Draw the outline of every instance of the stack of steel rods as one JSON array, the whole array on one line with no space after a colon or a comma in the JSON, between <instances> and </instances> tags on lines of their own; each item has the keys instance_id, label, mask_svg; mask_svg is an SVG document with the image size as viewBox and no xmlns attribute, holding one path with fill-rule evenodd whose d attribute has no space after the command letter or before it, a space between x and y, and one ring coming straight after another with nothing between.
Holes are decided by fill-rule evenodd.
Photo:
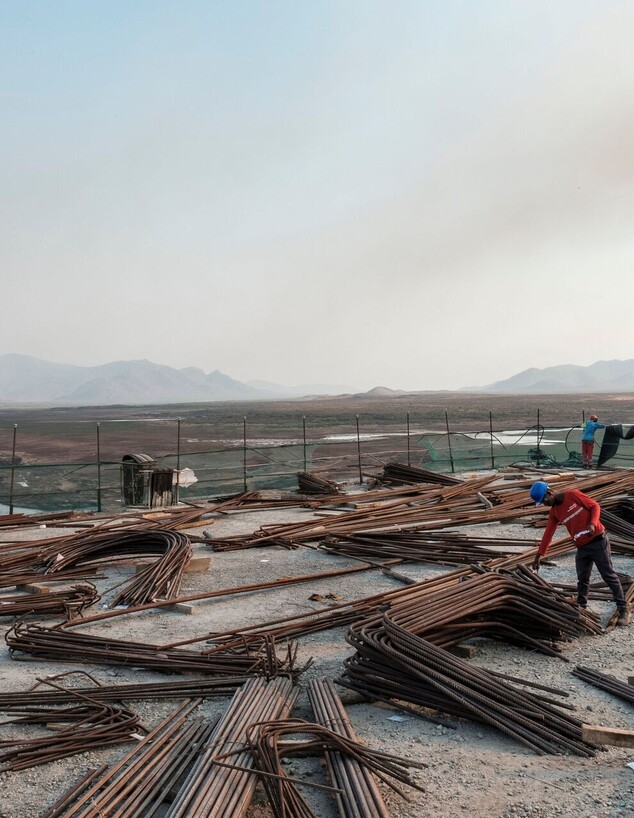
<instances>
[{"instance_id":1,"label":"stack of steel rods","mask_svg":"<svg viewBox=\"0 0 634 818\"><path fill-rule=\"evenodd\" d=\"M75 704L64 708L48 708L24 706L13 711L14 718L3 724L54 725L51 733L37 738L0 740L0 768L4 770L21 770L72 755L102 748L107 745L129 741L139 736L140 726L139 716L125 709L106 704L76 693Z\"/></svg>"},{"instance_id":2,"label":"stack of steel rods","mask_svg":"<svg viewBox=\"0 0 634 818\"><path fill-rule=\"evenodd\" d=\"M137 559L152 556L159 556L157 560L135 576L113 600L113 605L139 605L157 598L172 597L178 593L183 572L191 558L191 544L187 535L168 530L134 531L124 529L116 531L96 529L56 539L45 546L40 543L36 551L19 547L12 553L3 553L0 564L3 585L23 584L26 576L29 580L73 576L77 570L117 558L124 559Z\"/></svg>"},{"instance_id":3,"label":"stack of steel rods","mask_svg":"<svg viewBox=\"0 0 634 818\"><path fill-rule=\"evenodd\" d=\"M606 584L601 579L589 584L588 598L592 600L609 601L613 601L613 594ZM573 595L576 599L577 589L577 584L551 583L551 587L557 591L569 595ZM618 576L625 593L627 593L634 583L634 579L630 575L616 572Z\"/></svg>"},{"instance_id":4,"label":"stack of steel rods","mask_svg":"<svg viewBox=\"0 0 634 818\"><path fill-rule=\"evenodd\" d=\"M48 525L55 523L63 522L65 526L81 520L92 519L93 516L91 512L84 512L66 511L28 515L23 513L0 515L0 528L30 527L36 525Z\"/></svg>"},{"instance_id":5,"label":"stack of steel rods","mask_svg":"<svg viewBox=\"0 0 634 818\"><path fill-rule=\"evenodd\" d=\"M486 542L493 547L487 547L474 539L454 534L448 535L443 533L402 531L400 532L362 532L345 536L329 537L322 540L321 547L329 553L361 559L394 558L415 562L429 562L448 565L479 563L502 556L511 556L513 552L503 549L510 544L521 543L522 548L526 548L527 540L517 541L487 539Z\"/></svg>"},{"instance_id":6,"label":"stack of steel rods","mask_svg":"<svg viewBox=\"0 0 634 818\"><path fill-rule=\"evenodd\" d=\"M157 598L168 598L177 595L183 572L191 558L191 545L188 537L181 533L167 530L156 530L142 532L100 533L85 532L81 539L76 539L66 545L58 544L55 548L56 554L49 557L45 564L45 572L49 574L82 565L91 564L114 558L135 558L159 555L159 559L137 574L112 601L112 606L123 605L133 606L145 603Z\"/></svg>"},{"instance_id":7,"label":"stack of steel rods","mask_svg":"<svg viewBox=\"0 0 634 818\"><path fill-rule=\"evenodd\" d=\"M608 511L604 508L601 509L601 522L604 524L610 535L610 542L614 551L625 554L634 555L634 527L631 523L619 516L618 508L613 512Z\"/></svg>"},{"instance_id":8,"label":"stack of steel rods","mask_svg":"<svg viewBox=\"0 0 634 818\"><path fill-rule=\"evenodd\" d=\"M470 638L483 637L495 639L537 650L556 657L561 651L554 640L604 632L595 616L571 602L562 594L555 591L534 573L520 565L513 573L481 569L484 573L474 574L460 583L443 587L431 593L419 586L417 593L393 603L389 613L390 621L440 647L448 648Z\"/></svg>"},{"instance_id":9,"label":"stack of steel rods","mask_svg":"<svg viewBox=\"0 0 634 818\"><path fill-rule=\"evenodd\" d=\"M341 494L341 490L338 485L334 482L321 477L313 473L303 472L297 473L299 491L304 494L314 495L313 494L332 496Z\"/></svg>"},{"instance_id":10,"label":"stack of steel rods","mask_svg":"<svg viewBox=\"0 0 634 818\"><path fill-rule=\"evenodd\" d=\"M421 531L501 521L537 515L542 519L546 511L534 507L526 487L490 486L497 478L489 476L462 482L458 485L446 487L418 486L418 492L397 492L397 498L364 507L363 495L353 496L359 508L330 517L290 524L268 525L247 536L212 540L213 548L219 551L273 545L289 547L302 542L318 540L326 536L345 536L368 530L398 531L405 528ZM604 474L578 481L567 478L556 485L563 491L573 486L586 491L594 498L608 505L617 504L621 493L634 490L634 472L627 471ZM482 503L483 496L492 507L484 507Z\"/></svg>"},{"instance_id":11,"label":"stack of steel rods","mask_svg":"<svg viewBox=\"0 0 634 818\"><path fill-rule=\"evenodd\" d=\"M187 722L188 717L201 701L196 700L182 704L110 769L104 768L83 779L71 787L41 818L148 818L158 815L167 796L209 739L214 727L199 718Z\"/></svg>"},{"instance_id":12,"label":"stack of steel rods","mask_svg":"<svg viewBox=\"0 0 634 818\"><path fill-rule=\"evenodd\" d=\"M41 616L63 614L70 619L80 614L83 609L97 602L100 598L94 585L87 583L49 592L0 597L0 617L9 616L13 617L34 614Z\"/></svg>"},{"instance_id":13,"label":"stack of steel rods","mask_svg":"<svg viewBox=\"0 0 634 818\"><path fill-rule=\"evenodd\" d=\"M620 681L615 677L584 666L577 666L572 672L575 676L596 687L612 694L634 705L634 686Z\"/></svg>"},{"instance_id":14,"label":"stack of steel rods","mask_svg":"<svg viewBox=\"0 0 634 818\"><path fill-rule=\"evenodd\" d=\"M18 622L4 636L12 659L22 653L36 659L64 662L130 666L156 670L165 673L184 673L197 672L220 676L253 675L275 676L279 674L297 675L302 671L295 666L296 646L288 644L285 658L278 657L273 639L264 637L258 642L252 640L247 644L237 645L234 649L216 652L212 655L186 650L166 650L151 644L119 640L83 634L58 628L49 628L33 623Z\"/></svg>"},{"instance_id":15,"label":"stack of steel rods","mask_svg":"<svg viewBox=\"0 0 634 818\"><path fill-rule=\"evenodd\" d=\"M245 743L248 728L255 724L287 717L290 713L297 696L289 679L279 678L268 682L261 679L252 680L236 693L227 711L217 725L203 753L199 756L181 787L165 818L211 818L242 818L248 810L257 782L253 757ZM245 745L235 758L236 769L216 764L216 758L234 750L241 745Z\"/></svg>"},{"instance_id":16,"label":"stack of steel rods","mask_svg":"<svg viewBox=\"0 0 634 818\"><path fill-rule=\"evenodd\" d=\"M362 764L355 758L337 751L328 750L325 755L329 777L334 786L342 791L336 796L341 818L356 818L360 814L365 818L389 818L389 814L375 780L368 767ZM353 741L357 739L337 691L331 679L312 679L308 685L308 695L317 722L336 733Z\"/></svg>"},{"instance_id":17,"label":"stack of steel rods","mask_svg":"<svg viewBox=\"0 0 634 818\"><path fill-rule=\"evenodd\" d=\"M111 685L98 685L81 687L48 689L37 686L26 691L14 691L0 692L0 708L6 712L24 706L49 706L69 703L75 701L77 694L87 696L96 701L105 702L116 702L181 698L211 698L232 696L238 688L254 677L245 675L232 677L193 679L181 679L173 682L143 683L134 683ZM78 670L53 677L58 680L69 675L78 675ZM90 674L84 674L92 679Z\"/></svg>"},{"instance_id":18,"label":"stack of steel rods","mask_svg":"<svg viewBox=\"0 0 634 818\"><path fill-rule=\"evenodd\" d=\"M433 483L443 485L452 485L464 482L458 478L448 475L416 467L409 466L395 462L388 462L383 469L383 473L379 481L383 482L400 484L407 483Z\"/></svg>"},{"instance_id":19,"label":"stack of steel rods","mask_svg":"<svg viewBox=\"0 0 634 818\"><path fill-rule=\"evenodd\" d=\"M594 748L582 741L582 722L560 712L552 702L543 696L525 692L483 669L476 667L402 628L385 615L380 622L351 628L347 641L357 650L356 655L344 662L346 685L365 695L405 701L491 726L540 754L556 754L564 752L585 756L594 755Z\"/></svg>"}]
</instances>

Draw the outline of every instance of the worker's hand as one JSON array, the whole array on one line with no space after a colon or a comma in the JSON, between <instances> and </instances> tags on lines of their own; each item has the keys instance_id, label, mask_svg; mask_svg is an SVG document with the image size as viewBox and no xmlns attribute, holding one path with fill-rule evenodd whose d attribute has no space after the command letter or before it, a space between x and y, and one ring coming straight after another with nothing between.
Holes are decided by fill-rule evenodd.
<instances>
[{"instance_id":1,"label":"worker's hand","mask_svg":"<svg viewBox=\"0 0 634 818\"><path fill-rule=\"evenodd\" d=\"M541 560L541 555L537 554L536 555L531 566L533 570L538 571L540 566Z\"/></svg>"},{"instance_id":2,"label":"worker's hand","mask_svg":"<svg viewBox=\"0 0 634 818\"><path fill-rule=\"evenodd\" d=\"M596 528L595 524L591 523L588 526L588 533L593 536L594 536L596 532Z\"/></svg>"}]
</instances>

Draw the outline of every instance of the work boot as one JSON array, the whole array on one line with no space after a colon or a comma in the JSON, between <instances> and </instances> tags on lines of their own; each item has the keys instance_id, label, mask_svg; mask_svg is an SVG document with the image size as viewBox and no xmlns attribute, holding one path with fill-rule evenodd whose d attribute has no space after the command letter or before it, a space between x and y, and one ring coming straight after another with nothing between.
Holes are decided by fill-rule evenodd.
<instances>
[{"instance_id":1,"label":"work boot","mask_svg":"<svg viewBox=\"0 0 634 818\"><path fill-rule=\"evenodd\" d=\"M628 626L631 622L631 612L627 609L623 609L619 611L617 622L617 626Z\"/></svg>"}]
</instances>

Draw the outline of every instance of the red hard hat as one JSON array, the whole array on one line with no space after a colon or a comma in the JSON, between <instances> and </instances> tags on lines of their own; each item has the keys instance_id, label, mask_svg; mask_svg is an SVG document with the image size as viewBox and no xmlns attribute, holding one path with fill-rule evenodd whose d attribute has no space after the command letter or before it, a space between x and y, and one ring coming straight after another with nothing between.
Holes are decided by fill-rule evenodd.
<instances>
[{"instance_id":1,"label":"red hard hat","mask_svg":"<svg viewBox=\"0 0 634 818\"><path fill-rule=\"evenodd\" d=\"M596 421L598 420L598 416L596 414L592 414L591 416L590 414L590 420L595 421Z\"/></svg>"}]
</instances>

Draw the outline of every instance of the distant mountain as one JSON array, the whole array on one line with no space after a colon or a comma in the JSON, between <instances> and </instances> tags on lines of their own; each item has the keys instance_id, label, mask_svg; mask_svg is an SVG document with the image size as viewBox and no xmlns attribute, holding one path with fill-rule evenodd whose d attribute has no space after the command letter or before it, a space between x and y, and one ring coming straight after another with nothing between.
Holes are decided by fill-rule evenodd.
<instances>
[{"instance_id":1,"label":"distant mountain","mask_svg":"<svg viewBox=\"0 0 634 818\"><path fill-rule=\"evenodd\" d=\"M485 387L473 388L467 391L480 391L498 393L517 393L544 394L571 393L605 393L634 392L634 359L624 360L600 361L586 367L574 365L560 365L542 369L532 368L519 373L505 380L498 381Z\"/></svg>"},{"instance_id":2,"label":"distant mountain","mask_svg":"<svg viewBox=\"0 0 634 818\"><path fill-rule=\"evenodd\" d=\"M240 382L217 370L207 374L201 369L193 367L178 369L144 360L118 361L94 367L88 367L54 363L29 356L16 354L0 354L0 403L11 404L39 403L63 405L159 404L216 401L238 401L292 398L308 394L318 394L320 387L289 387L261 382L261 386ZM338 387L323 387L321 394L333 394L327 391Z\"/></svg>"},{"instance_id":3,"label":"distant mountain","mask_svg":"<svg viewBox=\"0 0 634 818\"><path fill-rule=\"evenodd\" d=\"M370 398L379 397L397 397L412 394L401 390L395 390L387 387L377 386L364 393L357 394L353 397L366 397Z\"/></svg>"}]
</instances>

